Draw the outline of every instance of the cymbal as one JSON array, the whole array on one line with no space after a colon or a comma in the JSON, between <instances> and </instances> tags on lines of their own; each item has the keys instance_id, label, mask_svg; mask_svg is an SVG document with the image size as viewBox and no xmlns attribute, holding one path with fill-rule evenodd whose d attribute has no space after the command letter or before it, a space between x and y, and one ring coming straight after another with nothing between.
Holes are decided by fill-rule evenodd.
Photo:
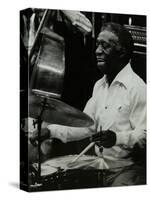
<instances>
[{"instance_id":1,"label":"cymbal","mask_svg":"<svg viewBox=\"0 0 150 200\"><path fill-rule=\"evenodd\" d=\"M30 96L29 94L29 117L36 118L36 119L41 115L41 120L52 124L58 124L67 126L78 127L87 127L92 125L93 124L93 120L86 114L75 108L59 100L54 99L49 97L47 98L40 96L31 94ZM42 115L41 113L42 107L43 109ZM45 104L44 106L44 102L45 100Z\"/></svg>"}]
</instances>

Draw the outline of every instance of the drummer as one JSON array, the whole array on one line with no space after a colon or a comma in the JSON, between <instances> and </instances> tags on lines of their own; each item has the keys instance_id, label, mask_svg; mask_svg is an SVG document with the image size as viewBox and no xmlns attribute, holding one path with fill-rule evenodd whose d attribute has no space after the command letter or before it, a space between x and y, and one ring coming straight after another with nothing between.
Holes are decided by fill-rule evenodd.
<instances>
[{"instance_id":1,"label":"drummer","mask_svg":"<svg viewBox=\"0 0 150 200\"><path fill-rule=\"evenodd\" d=\"M94 87L92 96L87 103L84 110L94 121L94 125L87 128L80 128L68 127L60 125L49 125L48 128L51 138L57 138L64 142L77 141L89 137L91 140L96 142L95 151L98 156L102 156L99 147L103 147L103 156L107 155L114 159L117 167L119 162L121 167L112 172L111 180L108 181L108 185L113 186L130 185L145 184L145 166L139 164L140 160L142 163L143 158L136 159L133 155L135 155L145 151L146 133L145 131L146 127L146 86L143 80L139 76L135 74L131 67L130 62L133 51L133 42L131 34L121 25L114 23L106 23L102 27L97 39L96 45L97 45L96 51L97 67L104 75L101 79L97 81Z\"/></svg>"}]
</instances>

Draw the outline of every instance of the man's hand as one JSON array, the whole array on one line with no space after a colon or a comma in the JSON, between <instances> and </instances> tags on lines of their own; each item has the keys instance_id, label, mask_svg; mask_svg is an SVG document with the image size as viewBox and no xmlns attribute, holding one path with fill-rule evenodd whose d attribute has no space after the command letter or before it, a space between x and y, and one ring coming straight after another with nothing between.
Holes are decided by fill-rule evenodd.
<instances>
[{"instance_id":1,"label":"man's hand","mask_svg":"<svg viewBox=\"0 0 150 200\"><path fill-rule=\"evenodd\" d=\"M62 10L62 11L69 20L71 21L72 25L76 26L83 34L87 34L91 32L92 30L92 25L90 21L85 15L78 11L72 11L66 10Z\"/></svg>"},{"instance_id":2,"label":"man's hand","mask_svg":"<svg viewBox=\"0 0 150 200\"><path fill-rule=\"evenodd\" d=\"M110 148L116 144L116 133L110 130L105 130L107 131L103 131L96 133L98 134L93 135L91 140L95 142L97 142L95 143L99 146L102 146L106 148Z\"/></svg>"}]
</instances>

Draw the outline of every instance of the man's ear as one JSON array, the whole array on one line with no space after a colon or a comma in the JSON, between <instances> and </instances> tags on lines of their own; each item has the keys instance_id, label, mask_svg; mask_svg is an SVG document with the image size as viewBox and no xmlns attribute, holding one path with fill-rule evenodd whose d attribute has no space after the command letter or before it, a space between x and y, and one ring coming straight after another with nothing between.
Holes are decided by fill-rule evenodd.
<instances>
[{"instance_id":1,"label":"man's ear","mask_svg":"<svg viewBox=\"0 0 150 200\"><path fill-rule=\"evenodd\" d=\"M119 54L121 59L123 59L126 55L126 49L122 47L121 48Z\"/></svg>"}]
</instances>

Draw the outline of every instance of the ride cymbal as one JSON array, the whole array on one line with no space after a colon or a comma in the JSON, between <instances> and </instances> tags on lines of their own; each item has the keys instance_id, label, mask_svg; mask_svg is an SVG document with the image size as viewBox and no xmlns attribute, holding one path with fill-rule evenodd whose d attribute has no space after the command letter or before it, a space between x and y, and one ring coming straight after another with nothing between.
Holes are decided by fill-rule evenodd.
<instances>
[{"instance_id":1,"label":"ride cymbal","mask_svg":"<svg viewBox=\"0 0 150 200\"><path fill-rule=\"evenodd\" d=\"M29 117L36 118L36 119L40 116L42 121L44 121L53 124L57 124L75 127L87 127L92 125L93 124L93 120L86 114L75 108L59 100L58 100L51 98L46 98L41 96L35 95L29 95Z\"/></svg>"}]
</instances>

